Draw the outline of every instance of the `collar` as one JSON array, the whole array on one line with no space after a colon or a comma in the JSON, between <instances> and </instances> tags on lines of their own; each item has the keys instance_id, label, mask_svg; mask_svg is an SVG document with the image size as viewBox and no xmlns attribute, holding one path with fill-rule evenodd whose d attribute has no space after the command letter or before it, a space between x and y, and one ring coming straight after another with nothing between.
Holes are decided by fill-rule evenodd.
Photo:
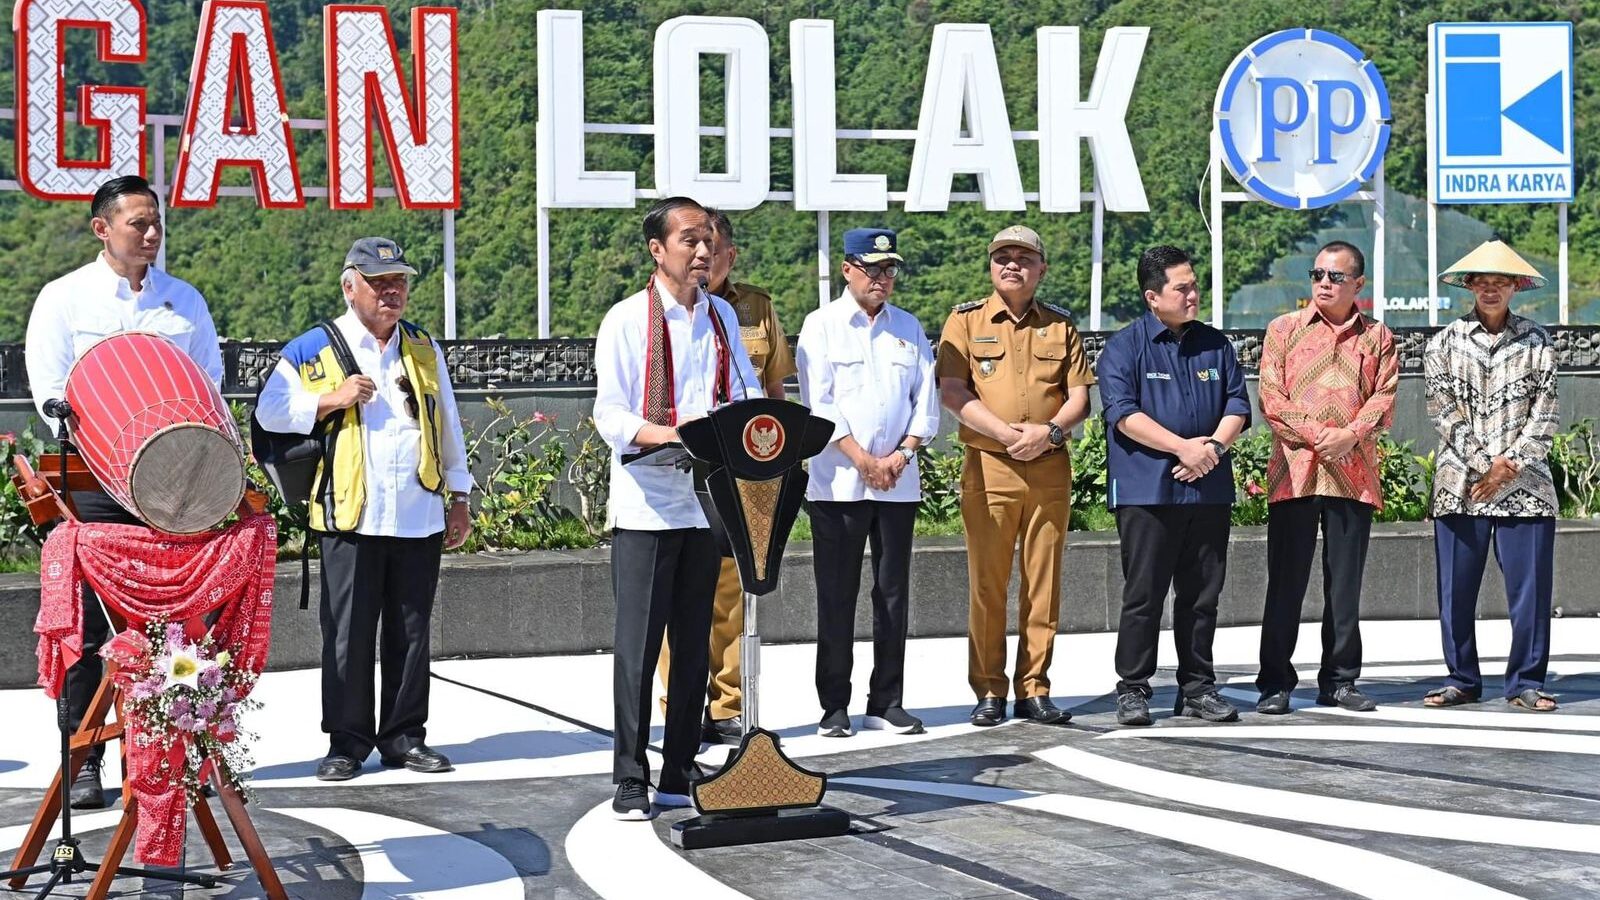
<instances>
[{"instance_id":1,"label":"collar","mask_svg":"<svg viewBox=\"0 0 1600 900\"><path fill-rule=\"evenodd\" d=\"M130 296L133 292L128 280L112 269L103 251L97 253L92 265L96 277L113 285L119 290L125 287ZM142 292L147 293L151 291L158 279L158 269L153 265L148 265L144 276Z\"/></svg>"},{"instance_id":2,"label":"collar","mask_svg":"<svg viewBox=\"0 0 1600 900\"><path fill-rule=\"evenodd\" d=\"M886 301L880 308L879 315L869 319L858 301L846 287L834 304L840 307L847 322L851 324L858 324L873 326L879 326L886 325L891 316L892 304Z\"/></svg>"},{"instance_id":3,"label":"collar","mask_svg":"<svg viewBox=\"0 0 1600 900\"><path fill-rule=\"evenodd\" d=\"M984 316L991 321L999 321L1003 318L1012 319L1010 308L996 290L987 298L983 311ZM1038 312L1036 296L1030 300L1027 308L1022 314L1013 320L1020 325Z\"/></svg>"},{"instance_id":4,"label":"collar","mask_svg":"<svg viewBox=\"0 0 1600 900\"><path fill-rule=\"evenodd\" d=\"M666 317L691 317L691 310L686 309L674 298L667 292L658 286L657 291L659 297L658 301L662 306L663 312ZM696 297L692 312L697 313L709 304L709 295L705 289L696 288ZM651 301L647 293L647 302Z\"/></svg>"},{"instance_id":5,"label":"collar","mask_svg":"<svg viewBox=\"0 0 1600 900\"><path fill-rule=\"evenodd\" d=\"M1531 321L1514 313L1508 311L1506 326L1501 333L1519 337L1531 325ZM1478 316L1475 308L1464 315L1460 321L1467 323L1466 328L1468 334L1480 332L1487 334L1489 333Z\"/></svg>"},{"instance_id":6,"label":"collar","mask_svg":"<svg viewBox=\"0 0 1600 900\"><path fill-rule=\"evenodd\" d=\"M352 348L359 347L369 350L382 358L398 352L401 327L397 324L394 332L386 343L380 347L378 340L364 325L347 303L347 312L335 320L335 324L345 336Z\"/></svg>"},{"instance_id":7,"label":"collar","mask_svg":"<svg viewBox=\"0 0 1600 900\"><path fill-rule=\"evenodd\" d=\"M1309 302L1307 308L1301 311L1299 323L1302 327L1310 324L1317 319L1321 319L1332 327L1337 332L1342 332L1348 329L1358 333L1364 331L1367 326L1367 319L1357 305L1351 318L1341 325L1330 322L1323 316L1313 300Z\"/></svg>"},{"instance_id":8,"label":"collar","mask_svg":"<svg viewBox=\"0 0 1600 900\"><path fill-rule=\"evenodd\" d=\"M1202 323L1198 319L1191 321L1182 334L1173 331L1160 321L1153 311L1148 310L1142 320L1147 340L1154 342L1169 341L1179 343L1187 335L1193 333L1194 329Z\"/></svg>"}]
</instances>

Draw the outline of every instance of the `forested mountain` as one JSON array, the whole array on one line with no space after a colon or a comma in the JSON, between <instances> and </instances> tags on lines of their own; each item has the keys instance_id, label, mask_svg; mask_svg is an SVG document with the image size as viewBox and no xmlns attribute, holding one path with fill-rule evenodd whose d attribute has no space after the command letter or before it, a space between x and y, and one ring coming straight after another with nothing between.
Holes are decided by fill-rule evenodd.
<instances>
[{"instance_id":1,"label":"forested mountain","mask_svg":"<svg viewBox=\"0 0 1600 900\"><path fill-rule=\"evenodd\" d=\"M1395 128L1386 163L1390 190L1424 196L1427 24L1437 21L1566 20L1576 22L1578 197L1570 218L1574 297L1600 293L1600 198L1592 175L1600 170L1600 0L1236 0L1232 2L1044 0L1019 3L924 0L571 2L559 6L584 10L587 118L593 122L646 123L652 118L652 49L655 26L678 14L742 15L764 23L772 43L773 125L789 125L788 21L827 17L836 23L839 123L842 128L915 129L932 29L944 22L988 22L992 28L1014 130L1036 127L1035 28L1054 24L1083 26L1083 85L1089 84L1105 28L1144 25L1152 30L1128 119L1151 207L1150 213L1106 216L1106 303L1109 313L1137 309L1132 269L1142 246L1167 241L1205 253L1209 237L1197 202L1217 81L1236 53L1262 34L1287 27L1314 26L1340 33L1375 58L1392 96ZM536 284L534 124L537 103L535 14L541 5L520 0L462 1L460 49L464 199L457 218L459 332L464 336L535 334ZM225 199L214 209L172 211L168 267L204 291L225 336L282 339L339 306L336 270L352 238L373 232L393 235L423 264L412 313L425 326L440 328L442 227L438 213L403 211L391 200L368 212L330 211L317 200L301 211L262 212L249 199ZM1050 251L1049 298L1080 312L1087 310L1090 216L988 213L979 204L957 203L945 214L834 214L834 240L845 228L877 223L900 229L910 271L895 298L936 328L949 305L987 292L983 247L994 231L1017 218L1040 230ZM636 210L557 211L552 217L552 299L555 334L590 336L608 306L642 285L648 259L639 235ZM41 284L87 260L93 248L85 204L50 204L3 192L0 205L0 340L20 340L31 302ZM734 217L743 252L736 277L771 288L790 331L816 302L815 215L772 203ZM148 0L150 61L141 66L95 64L91 33L71 32L68 81L144 85L151 113L180 113L200 7L189 0ZM1265 278L1272 262L1357 208L1300 213L1256 204L1229 208L1228 290ZM292 117L324 116L321 3L273 0L270 10ZM1474 207L1469 211L1531 254L1555 257L1556 211L1550 206ZM841 141L841 172L888 172L891 191L904 188L911 142ZM589 136L590 168L637 170L641 187L654 181L649 138ZM318 133L295 132L304 182L326 183L325 147ZM0 42L0 108L14 105L14 43ZM14 123L0 120L0 177L15 177ZM790 144L773 141L774 190L790 189ZM1018 146L1025 186L1038 185L1033 144ZM708 111L719 112L718 71L704 66ZM389 1L406 52L409 2ZM718 163L716 141L708 141L708 166Z\"/></svg>"}]
</instances>

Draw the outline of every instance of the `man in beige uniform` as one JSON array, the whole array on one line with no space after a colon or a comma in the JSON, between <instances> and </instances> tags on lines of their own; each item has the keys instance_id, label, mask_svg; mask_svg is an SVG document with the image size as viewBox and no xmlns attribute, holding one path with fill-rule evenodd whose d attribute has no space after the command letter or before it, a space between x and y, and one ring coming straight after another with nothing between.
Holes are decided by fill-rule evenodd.
<instances>
[{"instance_id":1,"label":"man in beige uniform","mask_svg":"<svg viewBox=\"0 0 1600 900\"><path fill-rule=\"evenodd\" d=\"M944 326L939 349L938 374L943 405L960 419L960 438L966 447L962 484L962 516L967 539L970 592L969 629L969 681L979 701L970 718L975 726L995 726L1005 719L1006 677L1006 590L1019 540L1021 545L1018 654L1014 677L1016 716L1045 724L1064 724L1071 716L1051 703L1048 673L1058 621L1061 592L1061 558L1070 510L1071 474L1067 436L1089 413L1088 387L1095 383L1077 330L1066 310L1034 298L1047 267L1041 240L1033 230L1016 224L1001 231L988 246L993 293L987 298L957 305Z\"/></svg>"},{"instance_id":2,"label":"man in beige uniform","mask_svg":"<svg viewBox=\"0 0 1600 900\"><path fill-rule=\"evenodd\" d=\"M716 209L709 210L716 238L707 292L721 297L735 309L739 320L741 340L768 398L785 398L784 379L796 373L796 363L767 292L751 285L731 282L729 276L738 254L731 224L726 214ZM743 591L733 558L723 557L715 597L710 638L708 703L703 728L703 739L709 743L738 742L742 734L741 709L740 636L743 630ZM665 691L668 677L670 654L664 641L658 663L658 674Z\"/></svg>"}]
</instances>

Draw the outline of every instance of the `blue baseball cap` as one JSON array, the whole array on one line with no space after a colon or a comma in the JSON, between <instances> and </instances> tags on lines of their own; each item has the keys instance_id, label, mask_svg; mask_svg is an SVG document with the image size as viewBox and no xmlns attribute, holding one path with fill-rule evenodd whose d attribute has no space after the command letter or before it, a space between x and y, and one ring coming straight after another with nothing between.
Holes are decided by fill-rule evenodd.
<instances>
[{"instance_id":1,"label":"blue baseball cap","mask_svg":"<svg viewBox=\"0 0 1600 900\"><path fill-rule=\"evenodd\" d=\"M847 231L843 236L843 255L856 258L865 263L876 263L888 260L903 262L903 258L897 253L897 240L895 231L881 228L860 228Z\"/></svg>"}]
</instances>

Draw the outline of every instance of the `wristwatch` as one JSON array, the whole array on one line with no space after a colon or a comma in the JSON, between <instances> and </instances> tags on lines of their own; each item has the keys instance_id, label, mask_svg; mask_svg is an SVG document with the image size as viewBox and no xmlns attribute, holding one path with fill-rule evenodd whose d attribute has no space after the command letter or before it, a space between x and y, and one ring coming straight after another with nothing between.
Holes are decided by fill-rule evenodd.
<instances>
[{"instance_id":1,"label":"wristwatch","mask_svg":"<svg viewBox=\"0 0 1600 900\"><path fill-rule=\"evenodd\" d=\"M907 446L901 445L896 448L895 452L901 455L907 463L914 461L916 454L916 450Z\"/></svg>"},{"instance_id":2,"label":"wristwatch","mask_svg":"<svg viewBox=\"0 0 1600 900\"><path fill-rule=\"evenodd\" d=\"M1229 451L1229 447L1215 438L1207 439L1207 444L1213 447L1219 459L1226 455Z\"/></svg>"},{"instance_id":3,"label":"wristwatch","mask_svg":"<svg viewBox=\"0 0 1600 900\"><path fill-rule=\"evenodd\" d=\"M1059 448L1064 445L1066 437L1064 430L1056 423L1052 421L1048 423L1048 440L1052 447Z\"/></svg>"}]
</instances>

